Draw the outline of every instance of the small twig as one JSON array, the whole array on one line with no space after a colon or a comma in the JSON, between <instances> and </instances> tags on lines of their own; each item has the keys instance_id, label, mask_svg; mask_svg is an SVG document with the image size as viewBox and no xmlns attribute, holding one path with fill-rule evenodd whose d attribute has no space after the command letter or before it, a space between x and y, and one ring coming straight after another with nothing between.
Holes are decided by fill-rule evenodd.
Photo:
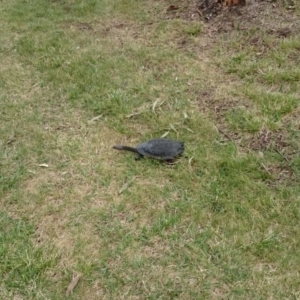
<instances>
[{"instance_id":1,"label":"small twig","mask_svg":"<svg viewBox=\"0 0 300 300\"><path fill-rule=\"evenodd\" d=\"M173 124L169 124L170 128L177 133L178 133L178 132Z\"/></svg>"},{"instance_id":2,"label":"small twig","mask_svg":"<svg viewBox=\"0 0 300 300\"><path fill-rule=\"evenodd\" d=\"M262 166L267 173L271 176L272 176L272 175L263 163L261 163Z\"/></svg>"},{"instance_id":3,"label":"small twig","mask_svg":"<svg viewBox=\"0 0 300 300\"><path fill-rule=\"evenodd\" d=\"M218 128L217 128L220 133L224 135L227 139L233 142L232 138L222 130Z\"/></svg>"},{"instance_id":4,"label":"small twig","mask_svg":"<svg viewBox=\"0 0 300 300\"><path fill-rule=\"evenodd\" d=\"M78 274L77 276L73 278L68 287L66 293L67 298L74 289L78 283L78 282L82 276L82 274Z\"/></svg>"},{"instance_id":5,"label":"small twig","mask_svg":"<svg viewBox=\"0 0 300 300\"><path fill-rule=\"evenodd\" d=\"M289 161L279 150L275 149L275 150L285 161L289 162Z\"/></svg>"},{"instance_id":6,"label":"small twig","mask_svg":"<svg viewBox=\"0 0 300 300\"><path fill-rule=\"evenodd\" d=\"M5 143L8 145L9 145L15 142L17 140L14 138L12 138Z\"/></svg>"},{"instance_id":7,"label":"small twig","mask_svg":"<svg viewBox=\"0 0 300 300\"><path fill-rule=\"evenodd\" d=\"M203 13L197 8L196 7L196 12L201 16L203 16Z\"/></svg>"},{"instance_id":8,"label":"small twig","mask_svg":"<svg viewBox=\"0 0 300 300\"><path fill-rule=\"evenodd\" d=\"M141 112L132 113L126 116L126 118L131 118L135 116L139 115L143 113L143 111L139 111Z\"/></svg>"},{"instance_id":9,"label":"small twig","mask_svg":"<svg viewBox=\"0 0 300 300\"><path fill-rule=\"evenodd\" d=\"M96 121L100 119L103 115L103 114L99 115L98 115L94 117L93 117L91 120L87 121L91 123Z\"/></svg>"}]
</instances>

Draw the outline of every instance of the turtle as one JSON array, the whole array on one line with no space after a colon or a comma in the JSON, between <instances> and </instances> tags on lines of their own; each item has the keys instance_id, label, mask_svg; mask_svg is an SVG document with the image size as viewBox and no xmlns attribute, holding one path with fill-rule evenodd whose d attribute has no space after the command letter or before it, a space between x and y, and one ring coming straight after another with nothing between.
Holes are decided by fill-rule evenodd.
<instances>
[{"instance_id":1,"label":"turtle","mask_svg":"<svg viewBox=\"0 0 300 300\"><path fill-rule=\"evenodd\" d=\"M164 161L171 161L177 156L183 153L184 149L184 142L176 141L171 139L161 138L155 138L137 145L136 148L128 146L118 145L113 146L113 149L120 150L124 150L134 152L138 154L136 160L140 159L144 157L149 157L158 159Z\"/></svg>"}]
</instances>

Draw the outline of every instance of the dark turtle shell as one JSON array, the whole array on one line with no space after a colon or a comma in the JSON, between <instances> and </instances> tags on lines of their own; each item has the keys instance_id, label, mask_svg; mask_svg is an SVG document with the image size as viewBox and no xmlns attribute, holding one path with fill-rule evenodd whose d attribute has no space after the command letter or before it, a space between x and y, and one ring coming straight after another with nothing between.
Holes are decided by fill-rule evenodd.
<instances>
[{"instance_id":1,"label":"dark turtle shell","mask_svg":"<svg viewBox=\"0 0 300 300\"><path fill-rule=\"evenodd\" d=\"M143 143L139 144L136 149L139 154L143 156L157 158L157 159L166 160L171 160L182 153L184 150L184 143L182 142L176 141L169 139L161 138L157 138L159 139L153 139Z\"/></svg>"}]
</instances>

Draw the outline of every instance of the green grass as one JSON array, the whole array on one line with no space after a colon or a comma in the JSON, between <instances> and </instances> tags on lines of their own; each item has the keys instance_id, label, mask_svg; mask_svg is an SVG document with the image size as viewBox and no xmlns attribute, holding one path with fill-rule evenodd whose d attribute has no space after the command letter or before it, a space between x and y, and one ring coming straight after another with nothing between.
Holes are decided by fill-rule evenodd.
<instances>
[{"instance_id":1,"label":"green grass","mask_svg":"<svg viewBox=\"0 0 300 300\"><path fill-rule=\"evenodd\" d=\"M79 299L299 299L299 207L300 203L299 120L299 8L290 13L279 2L272 16L268 9L260 11L259 18L239 20L240 24L229 31L210 31L209 24L180 18L168 19L165 1L13 1L2 1L0 11L0 174L1 224L0 243L1 299L64 299L68 284L77 273L83 276L69 298ZM113 152L112 145L120 143L131 145L168 133L168 137L185 141L186 151L174 166L150 159L135 161L131 153ZM287 15L295 21L290 37L278 37L275 31L283 26Z\"/></svg>"},{"instance_id":2,"label":"green grass","mask_svg":"<svg viewBox=\"0 0 300 300\"><path fill-rule=\"evenodd\" d=\"M14 295L20 294L29 298L36 297L38 298L42 293L49 292L49 286L52 282L49 278L48 270L57 265L59 258L55 252L45 246L39 247L33 244L31 240L34 234L34 227L19 219L9 218L7 214L2 213L0 217L0 222L2 230L0 236L1 248L0 246L1 262L2 286L3 288L1 292L3 298Z\"/></svg>"}]
</instances>

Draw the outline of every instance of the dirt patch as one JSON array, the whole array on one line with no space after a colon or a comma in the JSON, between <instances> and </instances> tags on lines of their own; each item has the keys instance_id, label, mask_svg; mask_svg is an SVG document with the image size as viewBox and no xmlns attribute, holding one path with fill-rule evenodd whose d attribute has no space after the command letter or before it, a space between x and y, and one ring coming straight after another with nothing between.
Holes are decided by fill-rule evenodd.
<instances>
[{"instance_id":1,"label":"dirt patch","mask_svg":"<svg viewBox=\"0 0 300 300\"><path fill-rule=\"evenodd\" d=\"M221 124L225 125L225 116L228 111L234 108L240 108L249 109L253 108L250 102L245 99L239 98L231 98L217 99L215 96L215 91L211 88L201 91L197 98L197 102L199 106L200 111L205 113L209 112L213 112L214 116L219 120L218 122L221 126Z\"/></svg>"},{"instance_id":2,"label":"dirt patch","mask_svg":"<svg viewBox=\"0 0 300 300\"><path fill-rule=\"evenodd\" d=\"M204 24L207 24L210 29L209 33L214 32L218 33L232 31L233 29L246 30L254 26L255 26L279 37L286 37L293 33L297 33L300 25L300 19L292 13L295 9L296 5L293 0L287 1L278 1L278 2L263 0L258 1L254 0L239 1L240 5L226 5L225 1L221 0L196 0L192 1L185 1L184 6L183 4L166 6L165 18L170 19L179 18L194 21L198 20Z\"/></svg>"},{"instance_id":3,"label":"dirt patch","mask_svg":"<svg viewBox=\"0 0 300 300\"><path fill-rule=\"evenodd\" d=\"M278 152L280 152L284 150L289 144L286 140L285 142L286 137L280 132L273 132L266 129L264 129L250 139L249 143L248 143L251 149L260 151L264 151L273 149Z\"/></svg>"}]
</instances>

